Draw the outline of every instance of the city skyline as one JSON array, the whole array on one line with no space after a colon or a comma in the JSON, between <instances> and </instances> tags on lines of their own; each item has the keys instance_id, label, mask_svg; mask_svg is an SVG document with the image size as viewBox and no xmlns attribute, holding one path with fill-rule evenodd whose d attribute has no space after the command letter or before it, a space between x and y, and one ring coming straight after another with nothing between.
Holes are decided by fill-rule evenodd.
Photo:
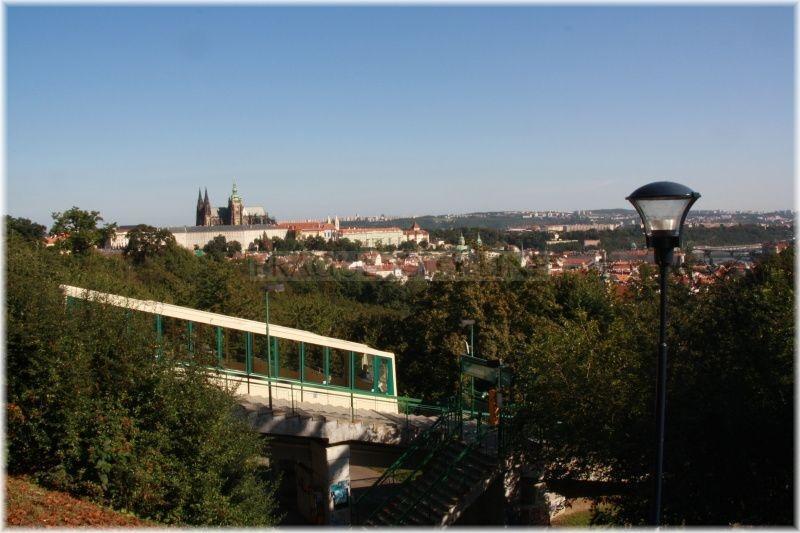
<instances>
[{"instance_id":1,"label":"city skyline","mask_svg":"<svg viewBox=\"0 0 800 533\"><path fill-rule=\"evenodd\" d=\"M629 208L623 198L641 184L660 179L679 181L704 194L696 209L773 211L793 208L793 7L750 7L269 7L54 7L10 6L7 11L7 213L50 225L50 213L74 206L100 211L107 221L165 226L190 224L196 188L207 188L213 204L223 205L235 180L246 203L264 206L270 215L282 220L380 214L391 216L500 211Z\"/></svg>"}]
</instances>

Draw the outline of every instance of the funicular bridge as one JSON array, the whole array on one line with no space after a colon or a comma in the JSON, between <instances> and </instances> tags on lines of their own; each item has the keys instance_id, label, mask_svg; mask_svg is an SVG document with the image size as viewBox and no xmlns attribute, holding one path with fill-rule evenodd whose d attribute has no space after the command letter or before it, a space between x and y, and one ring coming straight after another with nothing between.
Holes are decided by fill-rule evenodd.
<instances>
[{"instance_id":1,"label":"funicular bridge","mask_svg":"<svg viewBox=\"0 0 800 533\"><path fill-rule=\"evenodd\" d=\"M493 405L473 401L468 411L460 396L445 406L425 406L418 400L397 396L395 354L359 343L318 335L307 331L159 302L136 299L62 284L67 301L86 300L152 315L159 354L184 355L204 365L211 380L232 390L240 398L239 413L256 430L270 437L271 459L279 464L286 481L282 487L284 501L294 500L302 522L336 524L450 524L462 517L470 506L501 485L507 435L501 429L509 414Z\"/></svg>"}]
</instances>

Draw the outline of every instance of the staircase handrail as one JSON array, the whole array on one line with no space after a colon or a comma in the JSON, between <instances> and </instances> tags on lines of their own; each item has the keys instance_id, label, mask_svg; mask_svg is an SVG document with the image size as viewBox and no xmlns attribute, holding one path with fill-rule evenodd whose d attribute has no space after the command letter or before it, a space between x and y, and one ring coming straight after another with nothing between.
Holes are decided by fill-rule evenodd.
<instances>
[{"instance_id":1,"label":"staircase handrail","mask_svg":"<svg viewBox=\"0 0 800 533\"><path fill-rule=\"evenodd\" d=\"M355 523L361 523L361 507L370 495L389 478L395 479L395 475L409 458L422 448L427 447L432 438L440 433L439 429L444 428L443 436L436 445L430 448L423 461L406 476L398 490L402 490L420 469L427 465L430 459L438 450L444 442L448 442L458 428L456 421L457 413L451 401L447 408L433 424L414 439L408 449L395 461L384 472L353 504L354 518ZM363 520L370 518L378 509L374 509ZM387 495L383 500L389 499Z\"/></svg>"},{"instance_id":2,"label":"staircase handrail","mask_svg":"<svg viewBox=\"0 0 800 533\"><path fill-rule=\"evenodd\" d=\"M496 432L496 429L488 426L484 426L478 430L475 440L463 448L456 458L450 464L442 475L435 479L434 484L442 483L447 480L454 468L493 432ZM398 519L398 525L401 524L411 510L415 508L419 502L427 493L420 491L410 505L407 506Z\"/></svg>"},{"instance_id":3,"label":"staircase handrail","mask_svg":"<svg viewBox=\"0 0 800 533\"><path fill-rule=\"evenodd\" d=\"M412 483L417 473L423 471L437 454L450 443L458 430L456 426L452 426L448 425L438 442L435 441L435 445L427 448L428 452L415 468L408 474L396 490L395 494L402 494L407 487ZM363 519L366 521L381 510L382 506L377 506ZM388 501L391 497L387 496L381 503L382 504Z\"/></svg>"}]
</instances>

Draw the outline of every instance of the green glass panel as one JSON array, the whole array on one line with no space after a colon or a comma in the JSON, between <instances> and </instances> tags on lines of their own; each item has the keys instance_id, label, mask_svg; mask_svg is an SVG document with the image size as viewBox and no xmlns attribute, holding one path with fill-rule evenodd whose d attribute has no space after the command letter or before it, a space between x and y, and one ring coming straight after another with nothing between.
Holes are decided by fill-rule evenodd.
<instances>
[{"instance_id":1,"label":"green glass panel","mask_svg":"<svg viewBox=\"0 0 800 533\"><path fill-rule=\"evenodd\" d=\"M246 332L233 329L225 329L223 337L222 366L227 369L246 372L247 368L247 337Z\"/></svg>"},{"instance_id":2,"label":"green glass panel","mask_svg":"<svg viewBox=\"0 0 800 533\"><path fill-rule=\"evenodd\" d=\"M329 354L329 366L328 371L329 379L329 383L333 385L349 388L351 383L350 356L349 352L338 349L330 349Z\"/></svg>"},{"instance_id":3,"label":"green glass panel","mask_svg":"<svg viewBox=\"0 0 800 533\"><path fill-rule=\"evenodd\" d=\"M269 358L271 357L271 350L268 350L267 337L266 335L254 334L252 340L252 352L251 371L254 373L266 376L271 376L272 363Z\"/></svg>"},{"instance_id":4,"label":"green glass panel","mask_svg":"<svg viewBox=\"0 0 800 533\"><path fill-rule=\"evenodd\" d=\"M374 375L373 356L369 354L354 354L354 388L358 390L372 391L374 387Z\"/></svg>"},{"instance_id":5,"label":"green glass panel","mask_svg":"<svg viewBox=\"0 0 800 533\"><path fill-rule=\"evenodd\" d=\"M304 365L303 378L305 382L322 384L326 381L325 356L326 348L320 345L310 344L304 344Z\"/></svg>"},{"instance_id":6,"label":"green glass panel","mask_svg":"<svg viewBox=\"0 0 800 533\"><path fill-rule=\"evenodd\" d=\"M391 359L386 359L387 385L387 395L395 395L393 376L393 368Z\"/></svg>"},{"instance_id":7,"label":"green glass panel","mask_svg":"<svg viewBox=\"0 0 800 533\"><path fill-rule=\"evenodd\" d=\"M217 363L217 367L223 367L223 331L221 327L216 327L216 331Z\"/></svg>"},{"instance_id":8,"label":"green glass panel","mask_svg":"<svg viewBox=\"0 0 800 533\"><path fill-rule=\"evenodd\" d=\"M252 373L253 365L253 334L250 332L246 332L246 371L248 374Z\"/></svg>"},{"instance_id":9,"label":"green glass panel","mask_svg":"<svg viewBox=\"0 0 800 533\"><path fill-rule=\"evenodd\" d=\"M331 349L328 347L324 347L324 351L323 374L323 383L330 384L330 361Z\"/></svg>"},{"instance_id":10,"label":"green glass panel","mask_svg":"<svg viewBox=\"0 0 800 533\"><path fill-rule=\"evenodd\" d=\"M300 347L298 342L280 338L275 338L276 344L276 358L278 370L277 376L288 379L299 380L300 376L299 357L300 359Z\"/></svg>"}]
</instances>

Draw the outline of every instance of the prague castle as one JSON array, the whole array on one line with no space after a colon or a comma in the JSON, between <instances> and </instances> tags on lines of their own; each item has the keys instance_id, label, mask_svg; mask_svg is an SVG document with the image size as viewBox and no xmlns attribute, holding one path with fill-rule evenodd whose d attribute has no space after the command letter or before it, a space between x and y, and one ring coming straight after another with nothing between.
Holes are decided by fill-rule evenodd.
<instances>
[{"instance_id":1,"label":"prague castle","mask_svg":"<svg viewBox=\"0 0 800 533\"><path fill-rule=\"evenodd\" d=\"M206 188L204 199L198 189L198 195L196 213L196 226L216 226L227 225L232 226L268 224L273 221L269 219L263 206L244 206L241 197L238 192L234 181L231 197L229 197L227 207L211 207Z\"/></svg>"},{"instance_id":2,"label":"prague castle","mask_svg":"<svg viewBox=\"0 0 800 533\"><path fill-rule=\"evenodd\" d=\"M411 227L404 229L397 227L375 227L341 228L338 217L324 221L291 221L277 222L269 216L263 206L245 206L234 182L227 206L211 207L207 190L204 197L198 190L195 222L194 226L165 227L175 238L177 244L188 249L200 249L217 236L223 236L228 241L238 241L245 250L253 245L256 239L269 240L274 238L303 240L310 237L322 238L326 240L348 239L369 248L380 246L398 246L407 241L421 242L429 240L429 233L414 222ZM135 226L119 226L110 243L111 249L123 249L128 243L127 232Z\"/></svg>"}]
</instances>

